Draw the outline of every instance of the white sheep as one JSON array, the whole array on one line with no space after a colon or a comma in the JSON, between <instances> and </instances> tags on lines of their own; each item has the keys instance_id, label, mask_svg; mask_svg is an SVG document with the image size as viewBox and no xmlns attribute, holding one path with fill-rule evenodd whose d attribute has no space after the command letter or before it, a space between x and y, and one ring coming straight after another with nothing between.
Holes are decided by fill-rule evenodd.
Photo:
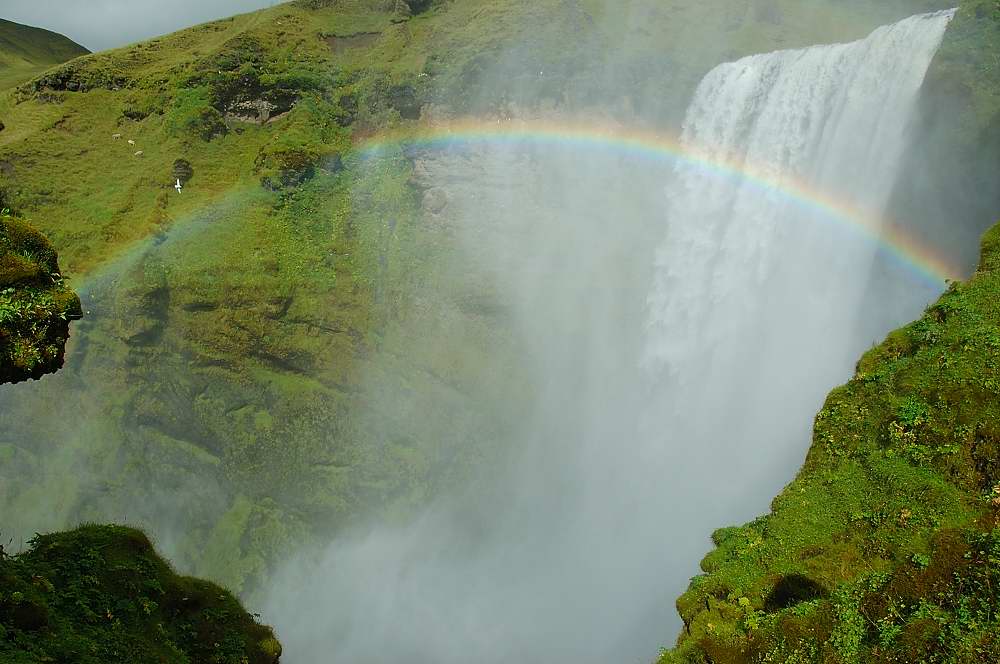
<instances>
[{"instance_id":1,"label":"white sheep","mask_svg":"<svg viewBox=\"0 0 1000 664\"><path fill-rule=\"evenodd\" d=\"M122 134L118 133L116 133L111 137L115 140L119 140L122 138Z\"/></svg>"},{"instance_id":2,"label":"white sheep","mask_svg":"<svg viewBox=\"0 0 1000 664\"><path fill-rule=\"evenodd\" d=\"M143 156L144 152L145 151L140 150L136 152L135 151L134 156L139 157Z\"/></svg>"},{"instance_id":3,"label":"white sheep","mask_svg":"<svg viewBox=\"0 0 1000 664\"><path fill-rule=\"evenodd\" d=\"M127 141L130 146L135 146L136 144L134 140L130 139Z\"/></svg>"}]
</instances>

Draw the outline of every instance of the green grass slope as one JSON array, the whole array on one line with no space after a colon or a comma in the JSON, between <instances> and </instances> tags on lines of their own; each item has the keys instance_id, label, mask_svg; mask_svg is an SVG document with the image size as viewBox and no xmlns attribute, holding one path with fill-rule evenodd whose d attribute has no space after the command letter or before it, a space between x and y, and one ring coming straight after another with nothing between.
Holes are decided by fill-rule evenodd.
<instances>
[{"instance_id":1,"label":"green grass slope","mask_svg":"<svg viewBox=\"0 0 1000 664\"><path fill-rule=\"evenodd\" d=\"M30 78L46 68L65 62L79 56L87 54L88 50L63 35L39 28L31 27L0 18L0 90L10 87Z\"/></svg>"},{"instance_id":2,"label":"green grass slope","mask_svg":"<svg viewBox=\"0 0 1000 664\"><path fill-rule=\"evenodd\" d=\"M70 532L35 536L26 552L10 557L0 547L0 659L8 664L48 662L146 664L153 662L168 664L277 664L282 650L271 629L258 623L228 591L208 582L177 575L157 553L143 532L125 527L87 525Z\"/></svg>"},{"instance_id":3,"label":"green grass slope","mask_svg":"<svg viewBox=\"0 0 1000 664\"><path fill-rule=\"evenodd\" d=\"M57 529L81 520L128 520L150 526L176 524L170 555L179 565L245 593L257 587L289 545L349 524L372 509L397 518L500 453L511 416L529 399L509 323L477 275L456 267L454 233L425 221L411 154L399 145L371 155L362 150L366 138L452 115L593 109L635 124L677 122L698 79L717 62L751 52L862 36L876 25L944 3L921 0L802 3L797 0L699 1L475 0L402 3L382 0L301 0L59 64L0 97L0 186L52 241L88 312L71 350L73 370L1 397L0 454L6 474L0 506L14 532Z\"/></svg>"}]
</instances>

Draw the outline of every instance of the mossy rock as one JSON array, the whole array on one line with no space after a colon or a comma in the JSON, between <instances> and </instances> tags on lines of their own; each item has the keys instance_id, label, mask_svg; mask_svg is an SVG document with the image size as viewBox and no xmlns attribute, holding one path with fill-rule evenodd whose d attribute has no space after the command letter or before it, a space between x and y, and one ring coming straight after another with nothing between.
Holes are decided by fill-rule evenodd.
<instances>
[{"instance_id":1,"label":"mossy rock","mask_svg":"<svg viewBox=\"0 0 1000 664\"><path fill-rule=\"evenodd\" d=\"M261 185L266 189L274 191L282 189L296 187L313 178L316 172L316 165L319 158L318 154L308 149L291 148L287 149L280 148L275 150L268 149L261 152L256 159L256 170L261 176Z\"/></svg>"},{"instance_id":2,"label":"mossy rock","mask_svg":"<svg viewBox=\"0 0 1000 664\"><path fill-rule=\"evenodd\" d=\"M212 583L176 574L140 530L119 526L84 525L74 531L35 536L28 551L10 558L0 549L0 661L16 664L31 662L74 662L79 664L160 662L166 664L200 662L226 664L278 664L282 650L271 628L258 623L231 593Z\"/></svg>"},{"instance_id":3,"label":"mossy rock","mask_svg":"<svg viewBox=\"0 0 1000 664\"><path fill-rule=\"evenodd\" d=\"M62 367L70 321L82 316L80 300L65 284L59 271L56 252L45 238L23 221L5 215L0 217L0 384L39 378Z\"/></svg>"}]
</instances>

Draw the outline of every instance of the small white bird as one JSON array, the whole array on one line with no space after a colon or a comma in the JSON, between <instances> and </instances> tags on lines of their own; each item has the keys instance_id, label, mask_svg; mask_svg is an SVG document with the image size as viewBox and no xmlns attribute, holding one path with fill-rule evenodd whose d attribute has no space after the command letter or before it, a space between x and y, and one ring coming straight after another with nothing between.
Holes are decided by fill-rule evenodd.
<instances>
[{"instance_id":1,"label":"small white bird","mask_svg":"<svg viewBox=\"0 0 1000 664\"><path fill-rule=\"evenodd\" d=\"M174 187L179 194L182 190L182 186L181 182L178 178Z\"/></svg>"}]
</instances>

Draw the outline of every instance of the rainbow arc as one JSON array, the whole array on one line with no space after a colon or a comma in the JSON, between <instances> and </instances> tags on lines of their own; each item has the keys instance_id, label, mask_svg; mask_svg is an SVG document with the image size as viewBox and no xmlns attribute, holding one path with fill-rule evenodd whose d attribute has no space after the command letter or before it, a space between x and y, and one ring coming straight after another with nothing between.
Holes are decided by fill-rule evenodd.
<instances>
[{"instance_id":1,"label":"rainbow arc","mask_svg":"<svg viewBox=\"0 0 1000 664\"><path fill-rule=\"evenodd\" d=\"M961 279L962 270L902 226L860 208L849 201L820 190L804 180L775 172L774 168L719 157L707 151L686 146L677 138L667 134L619 126L610 123L531 120L497 120L465 119L416 128L407 128L370 137L357 145L363 155L375 156L402 146L415 146L433 149L452 149L468 146L493 144L559 146L567 149L616 153L638 159L677 164L696 169L715 177L740 181L764 194L777 194L791 203L815 214L807 216L844 226L878 246L899 263L922 279L936 285Z\"/></svg>"}]
</instances>

